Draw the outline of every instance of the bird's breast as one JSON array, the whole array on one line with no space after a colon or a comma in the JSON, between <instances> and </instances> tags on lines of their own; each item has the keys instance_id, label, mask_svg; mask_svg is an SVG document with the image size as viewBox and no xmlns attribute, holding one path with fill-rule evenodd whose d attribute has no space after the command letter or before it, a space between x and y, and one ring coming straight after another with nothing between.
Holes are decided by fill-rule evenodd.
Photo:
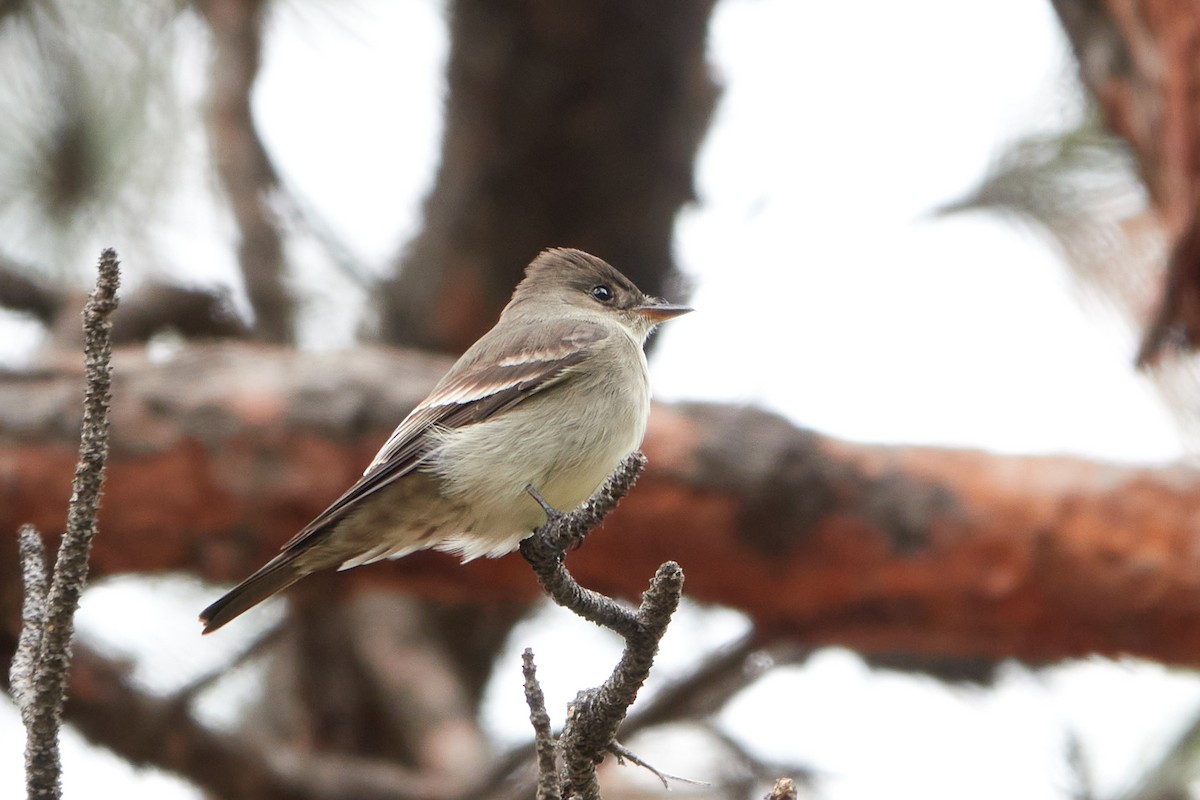
<instances>
[{"instance_id":1,"label":"bird's breast","mask_svg":"<svg viewBox=\"0 0 1200 800\"><path fill-rule=\"evenodd\" d=\"M598 371L585 365L568 379L487 420L442 434L430 464L443 480L444 491L471 511L473 528L479 536L525 534L545 521L544 513L524 489L532 484L552 506L570 512L589 498L625 455L640 447L649 415L649 391L644 356L637 345L632 358L621 358L613 368Z\"/></svg>"}]
</instances>

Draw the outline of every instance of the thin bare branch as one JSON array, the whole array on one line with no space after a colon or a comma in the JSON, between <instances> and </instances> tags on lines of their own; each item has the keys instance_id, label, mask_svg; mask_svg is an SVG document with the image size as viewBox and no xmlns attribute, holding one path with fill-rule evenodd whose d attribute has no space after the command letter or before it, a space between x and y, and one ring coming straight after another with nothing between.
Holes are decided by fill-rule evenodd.
<instances>
[{"instance_id":1,"label":"thin bare branch","mask_svg":"<svg viewBox=\"0 0 1200 800\"><path fill-rule=\"evenodd\" d=\"M70 687L71 700L65 710L67 721L90 742L104 746L136 767L153 766L183 777L214 797L272 800L446 800L459 797L461 789L452 777L404 768L391 761L300 749L289 743L217 731L202 724L173 696L167 698L145 690L130 676L130 664L104 656L82 643L74 647Z\"/></svg>"},{"instance_id":2,"label":"thin bare branch","mask_svg":"<svg viewBox=\"0 0 1200 800\"><path fill-rule=\"evenodd\" d=\"M607 597L579 585L566 569L563 560L566 550L581 543L588 533L599 525L632 487L646 464L645 456L638 452L629 455L596 493L579 509L568 514L562 514L548 506L533 486L526 489L546 510L548 520L534 535L522 541L520 551L534 569L542 586L556 603L596 624L614 631L627 640L641 633L640 623L633 612Z\"/></svg>"},{"instance_id":3,"label":"thin bare branch","mask_svg":"<svg viewBox=\"0 0 1200 800\"><path fill-rule=\"evenodd\" d=\"M629 738L650 727L677 722L700 720L720 709L729 698L758 679L774 666L794 663L806 657L809 651L786 642L769 645L760 644L752 631L737 641L708 656L694 671L673 680L626 718L620 729L623 738ZM457 800L478 800L494 795L497 786L510 786L514 790L506 796L520 796L519 791L525 787L523 772L536 753L534 743L526 743L513 748L497 760L482 779ZM759 650L766 654L761 666L749 663L748 659Z\"/></svg>"},{"instance_id":4,"label":"thin bare branch","mask_svg":"<svg viewBox=\"0 0 1200 800\"><path fill-rule=\"evenodd\" d=\"M663 687L631 714L621 728L622 736L627 739L637 733L650 727L684 721L704 719L720 710L733 696L753 683L770 669L777 666L796 663L806 658L810 650L785 641L772 644L762 644L755 632L751 631L735 642L709 656L692 671ZM762 653L761 665L755 664L750 657L757 653Z\"/></svg>"},{"instance_id":5,"label":"thin bare branch","mask_svg":"<svg viewBox=\"0 0 1200 800\"><path fill-rule=\"evenodd\" d=\"M283 626L277 625L268 630L236 654L233 659L207 672L203 673L174 691L169 698L172 703L182 708L187 707L201 694L222 678L257 657L266 653L268 649L280 641L282 637Z\"/></svg>"},{"instance_id":6,"label":"thin bare branch","mask_svg":"<svg viewBox=\"0 0 1200 800\"><path fill-rule=\"evenodd\" d=\"M797 800L798 792L795 782L790 778L785 777L777 780L771 792L767 794L765 800Z\"/></svg>"},{"instance_id":7,"label":"thin bare branch","mask_svg":"<svg viewBox=\"0 0 1200 800\"><path fill-rule=\"evenodd\" d=\"M793 781L799 780L807 786L813 783L815 775L812 769L800 763L765 759L752 752L751 748L726 732L710 720L702 723L700 727L726 750L729 755L721 761L725 775L717 784L730 787L750 783L760 783L782 774L790 775Z\"/></svg>"},{"instance_id":8,"label":"thin bare branch","mask_svg":"<svg viewBox=\"0 0 1200 800\"><path fill-rule=\"evenodd\" d=\"M530 648L526 648L522 656L526 700L530 710L530 720L535 733L535 748L537 759L537 800L557 800L561 797L558 786L557 765L557 748L552 734L549 715L546 709L543 691L537 679L533 653Z\"/></svg>"},{"instance_id":9,"label":"thin bare branch","mask_svg":"<svg viewBox=\"0 0 1200 800\"><path fill-rule=\"evenodd\" d=\"M711 785L706 782L682 777L662 772L638 756L626 747L614 740L606 747L607 751L615 757L619 764L630 763L648 771L660 780L664 789L669 790L671 781L701 786Z\"/></svg>"},{"instance_id":10,"label":"thin bare branch","mask_svg":"<svg viewBox=\"0 0 1200 800\"><path fill-rule=\"evenodd\" d=\"M595 768L608 748L649 673L662 636L682 596L683 572L677 563L667 562L660 567L646 592L636 615L639 631L626 639L626 646L615 670L600 687L582 691L577 695L560 739L563 762L561 776L563 797L600 798Z\"/></svg>"},{"instance_id":11,"label":"thin bare branch","mask_svg":"<svg viewBox=\"0 0 1200 800\"><path fill-rule=\"evenodd\" d=\"M18 544L24 593L22 609L22 625L16 652L10 666L10 678L11 692L26 725L30 724L35 690L34 682L46 614L46 597L48 589L48 578L45 561L45 549L40 534L32 525L23 525L18 531Z\"/></svg>"},{"instance_id":12,"label":"thin bare branch","mask_svg":"<svg viewBox=\"0 0 1200 800\"><path fill-rule=\"evenodd\" d=\"M108 451L109 415L111 400L111 315L117 306L116 293L119 283L119 266L115 251L107 249L101 254L97 284L83 311L85 369L86 388L80 449L68 514L67 527L61 541L45 604L39 650L33 674L34 695L27 716L26 777L29 798L56 798L61 796L61 764L58 746L75 614L86 581L91 544L94 537Z\"/></svg>"},{"instance_id":13,"label":"thin bare branch","mask_svg":"<svg viewBox=\"0 0 1200 800\"><path fill-rule=\"evenodd\" d=\"M629 490L647 463L642 453L630 454L584 507L565 515L550 507L532 486L526 489L542 505L547 514L547 522L521 544L521 552L552 599L577 615L622 635L626 645L616 668L602 686L578 692L558 744L563 763L558 774L561 797L599 800L596 768L615 739L616 732L649 674L660 640L682 596L683 572L677 563L668 562L660 566L635 613L612 599L579 585L562 563L568 548L581 542L588 532L595 528Z\"/></svg>"}]
</instances>

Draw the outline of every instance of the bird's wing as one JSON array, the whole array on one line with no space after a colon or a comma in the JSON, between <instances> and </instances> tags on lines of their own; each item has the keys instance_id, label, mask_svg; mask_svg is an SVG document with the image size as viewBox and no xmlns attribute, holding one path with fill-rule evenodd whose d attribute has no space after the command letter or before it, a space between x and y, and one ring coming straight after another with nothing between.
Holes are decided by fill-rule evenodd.
<instances>
[{"instance_id":1,"label":"bird's wing","mask_svg":"<svg viewBox=\"0 0 1200 800\"><path fill-rule=\"evenodd\" d=\"M470 351L447 373L426 398L400 423L358 481L329 507L284 545L283 550L299 547L340 519L358 503L416 469L425 457L429 441L426 435L432 427L458 428L480 422L517 404L535 394L568 380L572 369L590 356L607 332L600 324L575 324L567 333L534 329L519 339L511 340L503 350L509 354L489 364L472 363Z\"/></svg>"}]
</instances>

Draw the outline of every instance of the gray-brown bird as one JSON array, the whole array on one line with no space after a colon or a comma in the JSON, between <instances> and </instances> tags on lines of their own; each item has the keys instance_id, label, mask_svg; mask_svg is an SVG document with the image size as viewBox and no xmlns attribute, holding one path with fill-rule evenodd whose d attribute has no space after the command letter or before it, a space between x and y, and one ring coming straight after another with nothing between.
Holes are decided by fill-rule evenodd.
<instances>
[{"instance_id":1,"label":"gray-brown bird","mask_svg":"<svg viewBox=\"0 0 1200 800\"><path fill-rule=\"evenodd\" d=\"M547 519L545 512L525 488L532 485L553 508L569 512L586 501L626 455L641 446L650 408L650 389L643 342L658 323L692 310L647 296L607 262L575 249L548 249L531 263L496 325L464 353L429 395L402 421L357 482L282 548L282 552L201 613L205 633L215 630L263 600L312 572L330 568L346 569L431 548L461 554L464 560L508 553Z\"/></svg>"}]
</instances>

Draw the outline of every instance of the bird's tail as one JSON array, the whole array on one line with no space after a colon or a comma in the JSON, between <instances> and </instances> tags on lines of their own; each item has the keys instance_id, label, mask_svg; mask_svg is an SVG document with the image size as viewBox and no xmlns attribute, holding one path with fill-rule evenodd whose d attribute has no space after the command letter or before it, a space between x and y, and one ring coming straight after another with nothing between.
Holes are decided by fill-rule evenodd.
<instances>
[{"instance_id":1,"label":"bird's tail","mask_svg":"<svg viewBox=\"0 0 1200 800\"><path fill-rule=\"evenodd\" d=\"M301 551L291 550L277 556L201 612L200 619L204 626L203 634L213 632L270 596L293 584L312 571L298 569L294 562Z\"/></svg>"}]
</instances>

